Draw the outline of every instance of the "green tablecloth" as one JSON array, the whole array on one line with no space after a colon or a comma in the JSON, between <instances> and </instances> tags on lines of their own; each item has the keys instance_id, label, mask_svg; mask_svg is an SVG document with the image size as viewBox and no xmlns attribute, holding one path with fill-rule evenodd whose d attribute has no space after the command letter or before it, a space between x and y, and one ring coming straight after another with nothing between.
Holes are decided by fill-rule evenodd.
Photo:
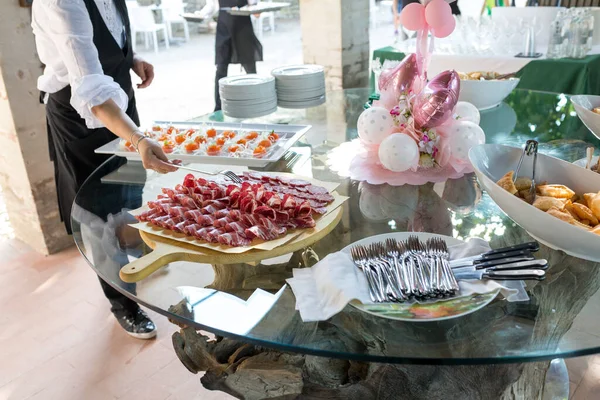
<instances>
[{"instance_id":1,"label":"green tablecloth","mask_svg":"<svg viewBox=\"0 0 600 400\"><path fill-rule=\"evenodd\" d=\"M585 94L600 95L600 55L590 55L583 59L551 59L533 60L517 73L521 80L517 88L556 93L563 93L572 95ZM374 51L373 59L379 58L382 63L386 60L402 60L406 55L393 47L386 47ZM374 89L374 77L371 73L371 88Z\"/></svg>"}]
</instances>

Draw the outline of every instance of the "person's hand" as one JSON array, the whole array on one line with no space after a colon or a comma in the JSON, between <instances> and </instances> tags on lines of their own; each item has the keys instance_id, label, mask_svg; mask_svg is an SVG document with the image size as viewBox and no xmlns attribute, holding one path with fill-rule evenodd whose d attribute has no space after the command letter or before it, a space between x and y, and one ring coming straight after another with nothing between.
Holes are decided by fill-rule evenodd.
<instances>
[{"instance_id":1,"label":"person's hand","mask_svg":"<svg viewBox=\"0 0 600 400\"><path fill-rule=\"evenodd\" d=\"M140 141L138 145L138 151L142 159L143 165L145 169L151 169L163 174L176 171L178 168L174 165L170 163L163 150L157 142L149 138Z\"/></svg>"},{"instance_id":2,"label":"person's hand","mask_svg":"<svg viewBox=\"0 0 600 400\"><path fill-rule=\"evenodd\" d=\"M140 58L136 56L134 59L132 68L135 74L141 78L142 82L136 86L141 89L148 87L152 82L154 78L154 69L153 65Z\"/></svg>"}]
</instances>

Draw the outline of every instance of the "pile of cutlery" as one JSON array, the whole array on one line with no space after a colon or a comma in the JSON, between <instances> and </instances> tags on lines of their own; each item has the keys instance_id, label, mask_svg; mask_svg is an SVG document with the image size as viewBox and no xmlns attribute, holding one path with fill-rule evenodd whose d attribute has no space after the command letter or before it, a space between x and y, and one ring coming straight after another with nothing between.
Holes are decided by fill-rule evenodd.
<instances>
[{"instance_id":1,"label":"pile of cutlery","mask_svg":"<svg viewBox=\"0 0 600 400\"><path fill-rule=\"evenodd\" d=\"M410 236L405 242L389 238L384 242L376 242L369 245L356 245L351 248L351 256L356 266L362 270L368 283L370 297L373 302L403 302L414 298L422 300L455 296L460 289L457 280L464 279L527 280L544 280L547 261L535 259L531 253L539 249L538 243L527 243L491 251L480 255L451 261L447 245L444 239L437 237L430 238L425 243L415 236Z\"/></svg>"}]
</instances>

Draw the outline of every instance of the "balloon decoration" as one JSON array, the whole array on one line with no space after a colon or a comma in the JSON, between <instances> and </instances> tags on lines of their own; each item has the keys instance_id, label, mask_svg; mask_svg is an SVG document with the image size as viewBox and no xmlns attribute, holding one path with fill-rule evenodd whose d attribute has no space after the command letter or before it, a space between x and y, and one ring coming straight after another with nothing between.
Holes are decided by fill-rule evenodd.
<instances>
[{"instance_id":1,"label":"balloon decoration","mask_svg":"<svg viewBox=\"0 0 600 400\"><path fill-rule=\"evenodd\" d=\"M394 128L394 120L387 109L380 107L373 107L364 111L360 116L358 122L358 133L361 140L368 145L378 145L387 137L391 134Z\"/></svg>"},{"instance_id":2,"label":"balloon decoration","mask_svg":"<svg viewBox=\"0 0 600 400\"><path fill-rule=\"evenodd\" d=\"M350 177L363 178L372 183L389 183L393 185L412 184L419 182L441 182L450 178L455 179L473 170L468 159L469 150L474 146L485 143L485 134L479 126L480 116L476 107L470 103L458 101L460 90L460 78L455 70L444 71L427 82L427 66L433 46L434 37L445 37L451 34L455 27L455 21L449 3L455 0L422 0L423 4L414 2L406 6L401 13L401 20L405 28L417 31L417 52L409 55L396 67L382 72L377 83L381 93L380 100L361 114L357 125L360 141L352 142L361 150L350 159L348 170ZM369 209L362 211L376 218L374 211Z\"/></svg>"},{"instance_id":3,"label":"balloon decoration","mask_svg":"<svg viewBox=\"0 0 600 400\"><path fill-rule=\"evenodd\" d=\"M454 112L455 119L462 121L469 121L479 125L480 121L480 115L479 111L473 104L463 101L459 101L456 105Z\"/></svg>"},{"instance_id":4,"label":"balloon decoration","mask_svg":"<svg viewBox=\"0 0 600 400\"><path fill-rule=\"evenodd\" d=\"M460 80L457 71L452 70L442 72L432 79L425 87L422 92L417 95L414 101L414 118L416 127L422 129L431 128L440 125L450 118L457 103L460 90Z\"/></svg>"},{"instance_id":5,"label":"balloon decoration","mask_svg":"<svg viewBox=\"0 0 600 400\"><path fill-rule=\"evenodd\" d=\"M396 172L402 172L411 169L415 169L418 167L420 154L418 146L414 139L405 134L400 133L389 136L382 142L378 153L381 164L387 169Z\"/></svg>"}]
</instances>

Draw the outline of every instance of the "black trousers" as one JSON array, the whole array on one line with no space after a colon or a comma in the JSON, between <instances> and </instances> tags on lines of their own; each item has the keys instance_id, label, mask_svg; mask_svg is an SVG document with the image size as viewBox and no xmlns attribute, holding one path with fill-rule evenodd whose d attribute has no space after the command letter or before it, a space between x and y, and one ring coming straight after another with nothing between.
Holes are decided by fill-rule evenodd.
<instances>
[{"instance_id":1,"label":"black trousers","mask_svg":"<svg viewBox=\"0 0 600 400\"><path fill-rule=\"evenodd\" d=\"M229 64L217 64L216 68L215 87L215 111L220 111L222 107L220 95L219 90L219 80L223 78L227 77ZM253 63L243 64L242 65L246 73L251 74L256 74L256 64L254 61Z\"/></svg>"}]
</instances>

